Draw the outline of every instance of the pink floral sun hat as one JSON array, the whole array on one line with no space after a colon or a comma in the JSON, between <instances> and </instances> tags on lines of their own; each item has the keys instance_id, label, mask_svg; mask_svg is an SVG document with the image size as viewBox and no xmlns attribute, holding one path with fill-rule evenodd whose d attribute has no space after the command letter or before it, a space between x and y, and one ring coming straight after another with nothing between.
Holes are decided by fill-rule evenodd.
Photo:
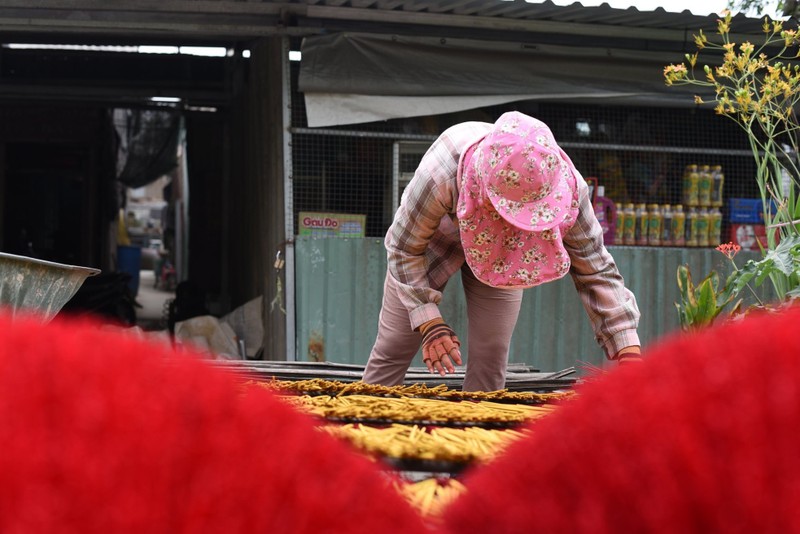
<instances>
[{"instance_id":1,"label":"pink floral sun hat","mask_svg":"<svg viewBox=\"0 0 800 534\"><path fill-rule=\"evenodd\" d=\"M507 112L500 117L489 134L464 153L459 164L459 197L456 213L459 220L460 236L468 265L479 280L493 287L518 288L532 287L564 276L570 268L570 260L561 238L575 223L578 211L577 171L569 158L557 144L548 126L541 121L517 112Z\"/></svg>"}]
</instances>

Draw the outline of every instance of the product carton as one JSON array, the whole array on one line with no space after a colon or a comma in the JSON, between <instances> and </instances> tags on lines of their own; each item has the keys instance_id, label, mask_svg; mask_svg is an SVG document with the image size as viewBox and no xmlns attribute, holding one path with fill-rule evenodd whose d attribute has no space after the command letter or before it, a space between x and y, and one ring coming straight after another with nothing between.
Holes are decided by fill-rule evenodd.
<instances>
[{"instance_id":1,"label":"product carton","mask_svg":"<svg viewBox=\"0 0 800 534\"><path fill-rule=\"evenodd\" d=\"M767 247L766 229L764 224L730 224L730 241L741 246L743 250L752 250L757 251L761 250L759 243L763 249Z\"/></svg>"}]
</instances>

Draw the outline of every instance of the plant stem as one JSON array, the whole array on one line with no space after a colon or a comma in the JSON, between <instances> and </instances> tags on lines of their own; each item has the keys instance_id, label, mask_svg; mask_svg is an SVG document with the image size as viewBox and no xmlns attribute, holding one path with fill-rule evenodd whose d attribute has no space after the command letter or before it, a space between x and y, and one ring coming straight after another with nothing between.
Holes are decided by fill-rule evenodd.
<instances>
[{"instance_id":1,"label":"plant stem","mask_svg":"<svg viewBox=\"0 0 800 534\"><path fill-rule=\"evenodd\" d=\"M764 307L764 304L753 289L748 282L748 283L745 284L757 302L760 306ZM738 272L739 270L733 258L729 258L735 272Z\"/></svg>"}]
</instances>

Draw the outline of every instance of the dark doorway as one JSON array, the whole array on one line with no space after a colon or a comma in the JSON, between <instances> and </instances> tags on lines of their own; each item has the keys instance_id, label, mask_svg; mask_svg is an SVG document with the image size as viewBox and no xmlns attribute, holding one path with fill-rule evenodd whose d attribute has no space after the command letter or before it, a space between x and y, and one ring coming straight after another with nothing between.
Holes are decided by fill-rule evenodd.
<instances>
[{"instance_id":1,"label":"dark doorway","mask_svg":"<svg viewBox=\"0 0 800 534\"><path fill-rule=\"evenodd\" d=\"M90 175L91 153L88 147L65 144L27 143L8 143L6 147L4 243L8 252L69 264L80 263L86 243L85 234L88 212L85 202L86 183Z\"/></svg>"}]
</instances>

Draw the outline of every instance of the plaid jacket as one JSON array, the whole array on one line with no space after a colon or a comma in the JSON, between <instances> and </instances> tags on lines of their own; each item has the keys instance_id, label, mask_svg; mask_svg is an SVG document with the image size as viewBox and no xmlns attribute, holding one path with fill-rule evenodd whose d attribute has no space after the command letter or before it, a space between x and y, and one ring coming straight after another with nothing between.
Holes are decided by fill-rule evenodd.
<instances>
[{"instance_id":1,"label":"plaid jacket","mask_svg":"<svg viewBox=\"0 0 800 534\"><path fill-rule=\"evenodd\" d=\"M457 180L457 171L460 155L490 132L492 124L479 122L467 122L449 128L435 141L423 157L413 178L404 191L398 210L385 238L389 273L399 283L401 300L408 311L412 327L441 316L438 306L442 297L441 290L449 278L462 267L465 261L455 214L459 191ZM636 329L640 315L634 295L627 289L612 257L603 244L602 230L594 212L586 182L578 176L580 207L576 223L562 239L571 259L570 273L590 319L597 340L609 358L625 347L640 344Z\"/></svg>"}]
</instances>

